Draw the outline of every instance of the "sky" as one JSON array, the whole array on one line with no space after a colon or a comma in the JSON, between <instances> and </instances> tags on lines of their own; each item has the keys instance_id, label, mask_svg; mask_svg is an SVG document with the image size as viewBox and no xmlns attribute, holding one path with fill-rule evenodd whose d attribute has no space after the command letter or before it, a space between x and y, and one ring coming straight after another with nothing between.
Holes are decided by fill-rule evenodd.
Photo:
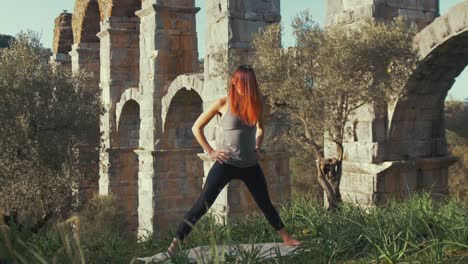
<instances>
[{"instance_id":1,"label":"sky","mask_svg":"<svg viewBox=\"0 0 468 264\"><path fill-rule=\"evenodd\" d=\"M19 31L30 29L41 34L41 40L44 46L50 48L52 44L54 20L63 10L68 10L68 12L73 12L75 0L0 0L0 34L16 35ZM283 34L283 42L285 46L290 46L294 44L290 23L292 18L298 13L308 8L314 19L322 26L325 18L325 0L281 0L281 9L282 21L285 30ZM466 69L459 77L449 93L449 99L454 99L461 100L468 99L468 69ZM196 5L202 9L197 15L197 21L198 43L200 57L204 56L204 29L206 21L205 8L205 0L195 0ZM440 0L440 11L442 15L451 7L464 0Z\"/></svg>"}]
</instances>

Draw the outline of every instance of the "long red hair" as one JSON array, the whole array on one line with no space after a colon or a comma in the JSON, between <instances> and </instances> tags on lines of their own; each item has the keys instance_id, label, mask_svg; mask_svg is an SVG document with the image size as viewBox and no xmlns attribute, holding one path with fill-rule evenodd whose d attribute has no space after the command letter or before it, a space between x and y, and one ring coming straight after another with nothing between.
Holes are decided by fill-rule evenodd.
<instances>
[{"instance_id":1,"label":"long red hair","mask_svg":"<svg viewBox=\"0 0 468 264\"><path fill-rule=\"evenodd\" d=\"M258 84L253 68L247 65L243 65L238 67L232 76L230 88L228 94L231 111L235 114L245 123L251 126L256 125L262 110L261 94L258 88Z\"/></svg>"}]
</instances>

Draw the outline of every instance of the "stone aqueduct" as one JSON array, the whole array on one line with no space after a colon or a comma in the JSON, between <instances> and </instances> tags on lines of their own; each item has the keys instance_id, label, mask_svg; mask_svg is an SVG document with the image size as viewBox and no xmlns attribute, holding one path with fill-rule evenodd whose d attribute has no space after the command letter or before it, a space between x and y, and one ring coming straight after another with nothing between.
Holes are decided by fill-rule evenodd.
<instances>
[{"instance_id":1,"label":"stone aqueduct","mask_svg":"<svg viewBox=\"0 0 468 264\"><path fill-rule=\"evenodd\" d=\"M77 0L73 14L63 13L56 19L56 25L52 60L69 66L74 70L86 70L94 73L94 85L100 86L106 111L101 120L104 144L98 185L100 194L114 193L128 212L130 228L142 234L146 231L157 233L172 226L194 202L203 186L203 180L212 163L199 154L203 152L194 139L190 129L194 121L207 105L225 94L227 77L218 73L219 61L214 57L225 56L227 64L235 56L246 56L252 51L251 42L253 33L263 26L281 21L279 0L206 0L207 24L205 28L206 42L203 74L198 72L198 52L195 16L199 9L192 0ZM423 28L414 41L420 49L423 62L408 84L409 96L398 100L396 104L384 107L366 106L359 110L351 125L355 133L346 142L344 174L341 186L344 198L369 206L383 202L392 194L399 194L430 187L434 194L447 193L448 168L454 159L447 154L443 121L444 100L455 79L468 63L468 0L452 8L446 15L439 17L439 0L414 1L380 0L327 0L327 23L352 24L365 17L386 20L398 15L405 16ZM287 201L290 192L288 155L269 141L285 126L270 116L267 120L265 146L267 153L262 163L274 203ZM232 182L220 195L212 209L226 222L256 208L246 188L237 182ZM216 147L223 135L217 117L204 129L209 143Z\"/></svg>"}]
</instances>

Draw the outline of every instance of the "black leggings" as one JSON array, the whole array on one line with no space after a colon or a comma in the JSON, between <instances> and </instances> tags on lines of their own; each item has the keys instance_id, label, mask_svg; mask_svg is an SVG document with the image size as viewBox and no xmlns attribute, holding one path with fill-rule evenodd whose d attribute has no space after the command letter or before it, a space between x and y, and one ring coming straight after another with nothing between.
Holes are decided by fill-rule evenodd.
<instances>
[{"instance_id":1,"label":"black leggings","mask_svg":"<svg viewBox=\"0 0 468 264\"><path fill-rule=\"evenodd\" d=\"M252 167L242 168L225 163L221 164L217 160L209 172L201 194L194 205L185 215L183 221L179 222L176 233L177 238L181 241L191 232L193 226L208 210L227 183L234 179L239 179L243 181L271 226L276 230L282 229L284 225L278 213L273 206L270 199L267 188L267 184L261 168L258 163Z\"/></svg>"}]
</instances>

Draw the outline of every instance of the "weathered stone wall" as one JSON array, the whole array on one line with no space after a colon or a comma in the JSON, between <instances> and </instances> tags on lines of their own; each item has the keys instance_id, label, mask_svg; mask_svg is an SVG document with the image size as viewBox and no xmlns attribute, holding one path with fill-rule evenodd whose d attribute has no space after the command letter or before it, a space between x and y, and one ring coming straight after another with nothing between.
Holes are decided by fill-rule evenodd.
<instances>
[{"instance_id":1,"label":"weathered stone wall","mask_svg":"<svg viewBox=\"0 0 468 264\"><path fill-rule=\"evenodd\" d=\"M51 58L51 61L59 63L66 67L70 67L70 57L68 53L71 49L73 42L72 18L72 14L68 13L64 10L55 20L54 36L52 48L53 50L53 54Z\"/></svg>"},{"instance_id":2,"label":"weathered stone wall","mask_svg":"<svg viewBox=\"0 0 468 264\"><path fill-rule=\"evenodd\" d=\"M99 4L97 0L78 0L76 3L72 21L74 40L74 44L70 53L72 64L72 70L76 72L80 70L84 70L93 75L93 85L99 86L100 70L100 48L99 39L97 35L100 31L100 26L101 16Z\"/></svg>"},{"instance_id":3,"label":"weathered stone wall","mask_svg":"<svg viewBox=\"0 0 468 264\"><path fill-rule=\"evenodd\" d=\"M444 111L444 101L448 91L467 63L466 35L468 12L468 0L449 10L447 15L438 18L415 37L415 45L420 51L420 55L423 61L413 75L407 85L408 96L386 106L367 105L358 110L347 125L350 132L345 139L345 160L341 185L344 200L355 201L368 206L385 203L391 196L402 197L413 191L428 190L436 197L447 194L448 168L454 161L453 157L448 156L445 138ZM438 1L359 1L360 5L348 5L352 2L342 1L331 1L328 23L351 23L359 21L352 19L347 20L338 18L356 13L348 12L350 8L359 10L367 5L373 5L373 13L369 12L368 16L389 19L375 12L375 5L382 3L390 7L408 8L417 13L397 11L422 26L430 22L438 12ZM326 150L327 155L333 155L335 150L328 146ZM420 15L423 9L428 15L426 21ZM335 17L332 9L338 10Z\"/></svg>"},{"instance_id":4,"label":"weathered stone wall","mask_svg":"<svg viewBox=\"0 0 468 264\"><path fill-rule=\"evenodd\" d=\"M111 165L109 172L109 184L108 188L109 192L115 195L119 204L126 210L126 212L129 230L136 233L139 226L138 215L138 176L139 166L138 157L133 148L114 149L109 150L109 161Z\"/></svg>"},{"instance_id":5,"label":"weathered stone wall","mask_svg":"<svg viewBox=\"0 0 468 264\"><path fill-rule=\"evenodd\" d=\"M110 165L106 154L108 149L112 147L119 147L117 138L116 129L118 124L116 124L116 104L126 89L130 89L134 87L138 87L139 77L139 38L139 19L136 17L109 17L101 26L101 32L97 34L100 39L100 86L102 90L101 98L106 112L101 118L101 131L103 131L103 144L102 163L107 165L102 166L100 181L100 193L104 194L108 193L108 184L109 180L106 170Z\"/></svg>"},{"instance_id":6,"label":"weathered stone wall","mask_svg":"<svg viewBox=\"0 0 468 264\"><path fill-rule=\"evenodd\" d=\"M72 51L69 53L71 57L72 71L76 72L80 70L86 71L87 73L92 74L93 85L99 86L100 68L100 45L97 41L96 43L77 43L72 46Z\"/></svg>"},{"instance_id":7,"label":"weathered stone wall","mask_svg":"<svg viewBox=\"0 0 468 264\"><path fill-rule=\"evenodd\" d=\"M100 75L101 99L105 109L105 113L101 118L101 127L103 143L101 149L101 165L99 187L100 194L114 193L121 204L127 208L130 222L129 227L134 232L145 226L141 224L140 209L140 194L146 189L140 188L140 168L142 155L138 152L140 145L141 116L145 110L141 104L139 93L139 82L140 78L139 61L140 52L139 41L140 20L134 12L142 7L139 1L134 2L133 14L129 13L124 15L106 16L103 10L103 1L99 1L102 19L100 31L97 35L99 39ZM111 1L111 9L128 8L124 1Z\"/></svg>"},{"instance_id":8,"label":"weathered stone wall","mask_svg":"<svg viewBox=\"0 0 468 264\"><path fill-rule=\"evenodd\" d=\"M199 9L195 8L193 0L167 1L163 2L150 0L145 0L141 10L136 13L141 18L140 35L140 86L142 95L141 146L152 155L142 155L145 159L142 163L140 178L140 183L145 186L154 186L152 190L145 190L140 193L140 222L147 229L157 234L164 230L171 223L180 219L180 212L176 209L162 204L173 198L177 201L190 199L176 189L164 189L164 193L153 190L160 190L161 183L165 187L168 168L159 166L159 164L172 164L179 163L184 164L194 158L184 154L186 151L198 153L200 149L190 150L193 146L188 146L186 138L178 142L173 133L191 133L186 129L194 121L194 116L184 116L184 103L194 102L189 98L189 102L179 101L170 109L172 99L180 89L185 88L190 89L194 88L194 82L189 81L180 86L169 87L177 76L187 73L196 72L198 68L198 58L197 39L195 25L195 16ZM183 126L173 123L168 125L167 133L163 135L165 127L163 116L167 115L170 110L170 118L183 119ZM191 179L192 171L175 168L173 172L180 181ZM188 107L189 113L196 114L198 110ZM197 104L201 110L202 103L201 98ZM199 170L202 170L202 163L198 160Z\"/></svg>"},{"instance_id":9,"label":"weathered stone wall","mask_svg":"<svg viewBox=\"0 0 468 264\"><path fill-rule=\"evenodd\" d=\"M191 129L195 121L203 111L203 103L201 98L196 91L180 88L171 98L164 124L164 132L155 154L156 161L155 170L156 177L154 182L155 198L155 230L158 235L163 230L167 230L183 219L185 212L189 210L198 197L202 188L203 172L203 162L197 156L202 150L193 135Z\"/></svg>"},{"instance_id":10,"label":"weathered stone wall","mask_svg":"<svg viewBox=\"0 0 468 264\"><path fill-rule=\"evenodd\" d=\"M411 21L416 23L421 29L432 22L439 14L439 0L412 1L390 0L327 0L327 12L326 25L337 24L351 24L370 17L386 21L398 16L403 16Z\"/></svg>"},{"instance_id":11,"label":"weathered stone wall","mask_svg":"<svg viewBox=\"0 0 468 264\"><path fill-rule=\"evenodd\" d=\"M444 113L444 102L448 92L455 82L456 77L463 71L468 63L468 1L464 1L450 9L447 14L436 19L432 24L425 28L416 36L414 44L419 50L422 62L409 81L407 85L410 94L405 98L400 98L391 113L390 131L386 149L387 160L404 159L423 159L427 161L417 168L416 174L420 176L424 186L433 181L435 193L447 194L447 169L455 161L448 155L445 132Z\"/></svg>"},{"instance_id":12,"label":"weathered stone wall","mask_svg":"<svg viewBox=\"0 0 468 264\"><path fill-rule=\"evenodd\" d=\"M72 20L73 32L74 43L90 43L99 42L99 38L95 35L100 31L100 22L102 19L100 6L98 0L77 0L75 3L75 7Z\"/></svg>"},{"instance_id":13,"label":"weathered stone wall","mask_svg":"<svg viewBox=\"0 0 468 264\"><path fill-rule=\"evenodd\" d=\"M199 195L202 188L203 172L203 162L195 155L201 151L198 147L193 149L172 149L155 151L155 170L157 177L154 182L154 194L155 198L154 211L154 228L155 235L163 234L168 230L174 230L178 222L182 220L184 215L191 207L195 202Z\"/></svg>"}]
</instances>

